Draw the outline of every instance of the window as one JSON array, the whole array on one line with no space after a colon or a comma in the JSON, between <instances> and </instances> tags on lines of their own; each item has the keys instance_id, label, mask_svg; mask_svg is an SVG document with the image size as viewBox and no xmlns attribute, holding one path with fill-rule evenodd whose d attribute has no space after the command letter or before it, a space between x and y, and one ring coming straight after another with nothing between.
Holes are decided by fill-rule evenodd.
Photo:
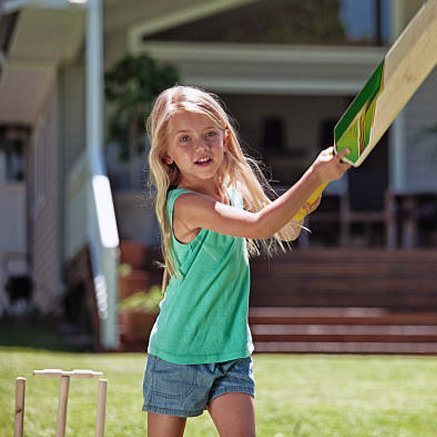
<instances>
[{"instance_id":1,"label":"window","mask_svg":"<svg viewBox=\"0 0 437 437\"><path fill-rule=\"evenodd\" d=\"M25 174L25 168L24 145L27 138L27 133L25 130L18 128L11 128L0 128L0 185L4 184L24 181Z\"/></svg>"},{"instance_id":2,"label":"window","mask_svg":"<svg viewBox=\"0 0 437 437\"><path fill-rule=\"evenodd\" d=\"M390 33L389 25L388 0L363 0L359 1L353 0L341 0L340 16L345 30L346 40L353 44L363 45L381 45L388 44Z\"/></svg>"}]
</instances>

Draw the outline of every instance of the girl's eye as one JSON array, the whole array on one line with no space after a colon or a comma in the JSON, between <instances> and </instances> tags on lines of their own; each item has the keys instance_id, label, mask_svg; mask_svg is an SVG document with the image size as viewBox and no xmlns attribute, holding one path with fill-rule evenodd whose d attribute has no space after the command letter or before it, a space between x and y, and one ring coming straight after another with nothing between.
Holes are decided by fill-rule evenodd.
<instances>
[{"instance_id":1,"label":"girl's eye","mask_svg":"<svg viewBox=\"0 0 437 437\"><path fill-rule=\"evenodd\" d=\"M213 137L217 135L217 132L215 131L211 131L207 132L206 136L209 137Z\"/></svg>"},{"instance_id":2,"label":"girl's eye","mask_svg":"<svg viewBox=\"0 0 437 437\"><path fill-rule=\"evenodd\" d=\"M183 135L185 136L180 137L179 140L180 143L187 143L189 140L190 139L189 136Z\"/></svg>"}]
</instances>

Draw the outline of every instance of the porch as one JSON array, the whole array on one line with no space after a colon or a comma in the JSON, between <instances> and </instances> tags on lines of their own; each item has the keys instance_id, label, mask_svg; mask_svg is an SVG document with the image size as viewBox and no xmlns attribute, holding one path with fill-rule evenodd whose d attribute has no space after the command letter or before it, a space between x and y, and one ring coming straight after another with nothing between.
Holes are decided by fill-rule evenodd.
<instances>
[{"instance_id":1,"label":"porch","mask_svg":"<svg viewBox=\"0 0 437 437\"><path fill-rule=\"evenodd\" d=\"M252 263L252 286L250 320L256 351L261 352L374 353L392 353L437 354L437 275L435 268L437 261L437 251L427 249L393 250L389 251L381 248L362 248L358 250L350 248L295 250L272 259L255 259Z\"/></svg>"}]
</instances>

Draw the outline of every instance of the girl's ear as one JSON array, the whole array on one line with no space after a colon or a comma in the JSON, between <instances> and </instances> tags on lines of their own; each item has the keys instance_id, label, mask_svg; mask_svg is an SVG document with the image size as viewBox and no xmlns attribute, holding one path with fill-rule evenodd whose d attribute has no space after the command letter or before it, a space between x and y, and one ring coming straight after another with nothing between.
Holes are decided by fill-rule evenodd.
<instances>
[{"instance_id":1,"label":"girl's ear","mask_svg":"<svg viewBox=\"0 0 437 437\"><path fill-rule=\"evenodd\" d=\"M224 150L227 150L228 148L229 136L229 131L228 129L224 129L224 133L223 142Z\"/></svg>"},{"instance_id":2,"label":"girl's ear","mask_svg":"<svg viewBox=\"0 0 437 437\"><path fill-rule=\"evenodd\" d=\"M166 152L165 154L163 154L162 158L161 158L163 162L167 164L167 165L171 165L175 162L174 161Z\"/></svg>"}]
</instances>

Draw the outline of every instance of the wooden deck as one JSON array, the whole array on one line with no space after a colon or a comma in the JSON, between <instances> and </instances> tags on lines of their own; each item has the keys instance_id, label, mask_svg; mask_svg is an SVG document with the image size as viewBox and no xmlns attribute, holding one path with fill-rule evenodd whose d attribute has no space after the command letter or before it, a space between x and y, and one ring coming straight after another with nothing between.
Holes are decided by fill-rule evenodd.
<instances>
[{"instance_id":1,"label":"wooden deck","mask_svg":"<svg viewBox=\"0 0 437 437\"><path fill-rule=\"evenodd\" d=\"M256 351L285 352L361 353L437 354L437 251L425 250L392 251L367 249L338 249L312 250L296 250L270 260L257 259L252 262L252 290L250 320Z\"/></svg>"}]
</instances>

